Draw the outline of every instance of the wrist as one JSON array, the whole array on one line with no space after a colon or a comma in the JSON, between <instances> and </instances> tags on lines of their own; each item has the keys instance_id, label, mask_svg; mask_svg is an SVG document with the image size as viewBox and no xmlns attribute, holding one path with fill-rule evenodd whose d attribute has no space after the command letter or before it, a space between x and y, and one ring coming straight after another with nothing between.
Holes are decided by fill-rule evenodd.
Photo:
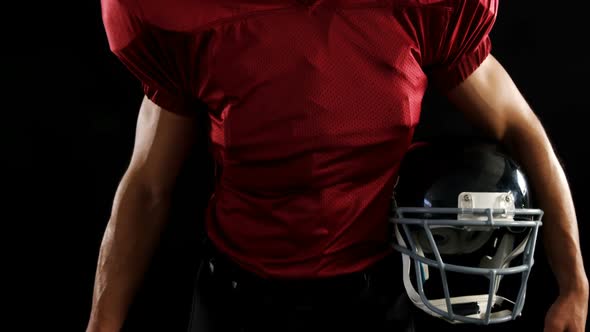
<instances>
[{"instance_id":1,"label":"wrist","mask_svg":"<svg viewBox=\"0 0 590 332\"><path fill-rule=\"evenodd\" d=\"M118 332L120 329L122 324L118 324L111 321L95 318L97 317L92 316L90 319L85 332Z\"/></svg>"},{"instance_id":2,"label":"wrist","mask_svg":"<svg viewBox=\"0 0 590 332\"><path fill-rule=\"evenodd\" d=\"M583 295L588 297L590 287L588 279L585 273L580 275L572 276L566 280L559 282L559 289L560 295L574 294Z\"/></svg>"},{"instance_id":3,"label":"wrist","mask_svg":"<svg viewBox=\"0 0 590 332\"><path fill-rule=\"evenodd\" d=\"M111 327L100 325L102 324L89 324L85 332L119 332L119 329Z\"/></svg>"}]
</instances>

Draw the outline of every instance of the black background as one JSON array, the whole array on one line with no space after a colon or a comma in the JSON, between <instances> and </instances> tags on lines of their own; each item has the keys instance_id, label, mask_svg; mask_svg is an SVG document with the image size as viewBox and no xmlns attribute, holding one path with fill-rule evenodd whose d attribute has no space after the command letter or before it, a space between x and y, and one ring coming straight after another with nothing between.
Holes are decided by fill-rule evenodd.
<instances>
[{"instance_id":1,"label":"black background","mask_svg":"<svg viewBox=\"0 0 590 332\"><path fill-rule=\"evenodd\" d=\"M2 25L2 51L0 56L3 110L1 119L4 204L3 232L4 277L8 277L3 288L9 307L5 317L17 318L15 331L32 331L36 325L52 331L83 331L89 315L95 267L100 241L108 219L114 192L130 158L137 114L142 96L140 85L109 51L100 15L100 3L96 1L81 1L75 4L45 4L7 10ZM588 57L584 51L584 18L575 7L542 7L531 1L503 1L492 37L494 54L507 69L544 124L566 169L572 189L577 210L583 249L587 263L588 226L586 220L589 216L587 161L582 159L589 153L585 113L588 109ZM198 145L181 178L170 223L142 288L131 310L126 327L129 331L183 331L188 317L192 283L198 257L197 236L204 207L211 188L210 165L202 144ZM544 314L557 294L556 285L539 246L523 317L507 327L541 332ZM428 94L418 137L441 132L471 133L471 129L438 95Z\"/></svg>"}]
</instances>

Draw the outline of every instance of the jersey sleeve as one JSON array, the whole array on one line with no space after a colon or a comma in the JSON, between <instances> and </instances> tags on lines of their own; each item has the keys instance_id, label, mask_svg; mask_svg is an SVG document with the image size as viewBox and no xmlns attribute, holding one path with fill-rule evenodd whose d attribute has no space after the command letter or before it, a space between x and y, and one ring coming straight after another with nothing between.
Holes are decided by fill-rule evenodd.
<instances>
[{"instance_id":1,"label":"jersey sleeve","mask_svg":"<svg viewBox=\"0 0 590 332\"><path fill-rule=\"evenodd\" d=\"M477 69L490 53L492 45L489 34L495 22L497 16L498 0L457 0L449 10L446 26L441 29L443 35L436 33L430 35L436 40L428 40L430 58L426 69L429 79L438 90L445 93L458 85Z\"/></svg>"},{"instance_id":2,"label":"jersey sleeve","mask_svg":"<svg viewBox=\"0 0 590 332\"><path fill-rule=\"evenodd\" d=\"M101 0L102 17L110 49L134 76L138 78L141 83L145 95L156 104L169 111L182 115L191 116L195 111L196 99L192 91L191 84L194 80L192 76L196 75L195 64L197 58L196 49L191 42L191 36L185 33L165 30L149 24L142 20L141 9L134 0Z\"/></svg>"}]
</instances>

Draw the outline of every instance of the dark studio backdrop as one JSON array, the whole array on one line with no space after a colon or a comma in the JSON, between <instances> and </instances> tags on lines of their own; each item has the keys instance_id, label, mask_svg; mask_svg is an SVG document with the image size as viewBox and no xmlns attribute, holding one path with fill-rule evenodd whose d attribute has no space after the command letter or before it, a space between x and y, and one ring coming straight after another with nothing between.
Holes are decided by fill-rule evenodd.
<instances>
[{"instance_id":1,"label":"dark studio backdrop","mask_svg":"<svg viewBox=\"0 0 590 332\"><path fill-rule=\"evenodd\" d=\"M50 331L83 331L89 315L95 267L100 243L109 215L114 193L131 155L137 114L142 96L140 85L109 51L100 15L100 1L81 1L77 4L37 7L33 14L25 7L18 13L26 13L18 25L7 24L3 32L3 51L0 56L3 100L6 108L2 118L4 184L7 189L5 231L6 275L13 281L6 290L10 297L9 319L18 317L16 331L32 331L31 325L38 325ZM590 256L587 220L589 216L587 162L583 159L588 153L587 122L583 121L589 107L587 94L589 67L586 54L582 52L584 23L573 8L544 8L531 1L506 1L501 2L498 20L492 34L493 52L508 70L543 122L562 160L570 180L577 209L586 263ZM211 163L205 153L204 138L200 140L180 179L170 222L149 272L132 308L126 326L127 331L184 331L191 299L192 285L199 253L197 239L201 228L202 214L211 189ZM505 328L541 331L544 314L557 293L555 283L539 245L522 318ZM437 95L429 93L424 104L423 120L417 135L421 137L448 132L471 133L471 128Z\"/></svg>"}]
</instances>

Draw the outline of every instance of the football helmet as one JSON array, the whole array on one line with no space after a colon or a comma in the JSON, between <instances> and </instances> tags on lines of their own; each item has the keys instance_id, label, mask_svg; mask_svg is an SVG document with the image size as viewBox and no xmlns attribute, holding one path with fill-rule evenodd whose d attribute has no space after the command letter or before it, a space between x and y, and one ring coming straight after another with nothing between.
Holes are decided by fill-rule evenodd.
<instances>
[{"instance_id":1,"label":"football helmet","mask_svg":"<svg viewBox=\"0 0 590 332\"><path fill-rule=\"evenodd\" d=\"M530 190L525 174L518 164L505 153L497 143L468 138L460 138L416 143L412 145L402 161L392 200L392 221L395 237L393 246L402 256L404 286L409 297L416 306L428 314L455 323L491 324L504 322L515 319L521 314L525 299L527 283L533 264L534 251L543 211L534 208Z\"/></svg>"}]
</instances>

